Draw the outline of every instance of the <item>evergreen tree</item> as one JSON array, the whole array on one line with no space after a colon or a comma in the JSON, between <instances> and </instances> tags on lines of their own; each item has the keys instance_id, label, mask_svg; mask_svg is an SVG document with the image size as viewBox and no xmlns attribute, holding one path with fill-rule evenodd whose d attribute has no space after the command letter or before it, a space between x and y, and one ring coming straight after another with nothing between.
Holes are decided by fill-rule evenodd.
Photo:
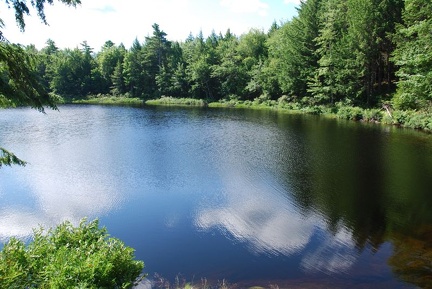
<instances>
[{"instance_id":1,"label":"evergreen tree","mask_svg":"<svg viewBox=\"0 0 432 289\"><path fill-rule=\"evenodd\" d=\"M124 61L124 70L123 72L125 80L126 90L131 96L136 97L143 97L144 91L144 76L145 78L143 63L143 55L142 46L137 39L135 39L130 50L126 53Z\"/></svg>"},{"instance_id":2,"label":"evergreen tree","mask_svg":"<svg viewBox=\"0 0 432 289\"><path fill-rule=\"evenodd\" d=\"M58 48L53 40L49 39L48 39L46 43L46 45L38 54L38 72L40 76L41 76L43 80L43 84L48 92L49 90L50 92L50 84L52 80L53 76L52 65L53 59L58 52L59 52L59 48Z\"/></svg>"},{"instance_id":3,"label":"evergreen tree","mask_svg":"<svg viewBox=\"0 0 432 289\"><path fill-rule=\"evenodd\" d=\"M171 44L170 53L167 58L167 63L161 67L160 71L156 77L156 81L158 89L160 95L168 95L174 97L188 97L188 93L189 87L186 78L185 62L183 58L183 52L179 42L175 42Z\"/></svg>"},{"instance_id":4,"label":"evergreen tree","mask_svg":"<svg viewBox=\"0 0 432 289\"><path fill-rule=\"evenodd\" d=\"M342 79L344 63L346 58L342 55L349 53L344 45L343 41L346 41L347 27L347 7L345 1L339 0L328 0L323 3L322 11L319 18L320 24L319 35L315 40L317 44L316 54L319 58L318 62L318 66L314 74L309 83L309 91L317 102L326 103L333 103L344 98L347 92L344 85L346 80Z\"/></svg>"},{"instance_id":5,"label":"evergreen tree","mask_svg":"<svg viewBox=\"0 0 432 289\"><path fill-rule=\"evenodd\" d=\"M28 53L19 45L11 44L0 41L0 107L9 106L30 106L43 112L45 105L55 109L55 106L56 99L50 96L45 89L41 78L37 70L35 58Z\"/></svg>"},{"instance_id":6,"label":"evergreen tree","mask_svg":"<svg viewBox=\"0 0 432 289\"><path fill-rule=\"evenodd\" d=\"M241 59L242 68L242 73L245 74L245 81L247 82L244 88L245 98L255 98L263 94L266 86L262 77L264 73L263 71L264 65L268 58L268 49L266 42L268 38L267 34L260 30L252 29L249 32L241 36L237 50Z\"/></svg>"},{"instance_id":7,"label":"evergreen tree","mask_svg":"<svg viewBox=\"0 0 432 289\"><path fill-rule=\"evenodd\" d=\"M211 73L212 77L218 80L219 88L217 89L218 97L236 97L238 98L244 95L244 90L247 83L247 74L242 68L242 57L238 51L239 40L228 30L225 36L221 39L219 41L216 48L217 58L217 62L211 66Z\"/></svg>"},{"instance_id":8,"label":"evergreen tree","mask_svg":"<svg viewBox=\"0 0 432 289\"><path fill-rule=\"evenodd\" d=\"M102 78L101 89L98 93L107 93L112 90L114 85L113 81L114 73L116 73L116 84L119 85L115 90L117 95L119 92L124 93L125 89L124 87L120 87L120 83L124 83L123 78L122 80L118 79L119 73L123 76L123 64L126 53L126 50L123 44L117 46L111 41L106 41L101 50L96 57L98 68Z\"/></svg>"},{"instance_id":9,"label":"evergreen tree","mask_svg":"<svg viewBox=\"0 0 432 289\"><path fill-rule=\"evenodd\" d=\"M126 92L126 88L124 79L123 70L123 63L119 60L117 63L111 76L112 85L111 88L111 94L118 96L118 95L122 95Z\"/></svg>"},{"instance_id":10,"label":"evergreen tree","mask_svg":"<svg viewBox=\"0 0 432 289\"><path fill-rule=\"evenodd\" d=\"M393 60L399 68L397 75L399 78L397 85L397 92L393 100L394 104L400 108L411 108L415 109L420 108L429 108L432 100L432 7L432 2L428 0L406 0L403 15L403 19L404 23L397 26L397 31L394 38L397 47L393 54Z\"/></svg>"},{"instance_id":11,"label":"evergreen tree","mask_svg":"<svg viewBox=\"0 0 432 289\"><path fill-rule=\"evenodd\" d=\"M316 99L335 101L344 100L352 104L363 106L372 106L382 99L382 95L390 93L394 70L388 59L393 47L387 35L394 32L394 23L400 19L400 12L402 8L402 1L396 0L350 0L346 1L334 0L328 0L323 7L323 12L320 19L321 27L319 35L316 39L318 46L317 53L319 57L319 67L309 84L309 90Z\"/></svg>"},{"instance_id":12,"label":"evergreen tree","mask_svg":"<svg viewBox=\"0 0 432 289\"><path fill-rule=\"evenodd\" d=\"M319 19L321 0L310 0L306 2L301 2L298 12L298 16L294 17L292 21L285 23L281 28L272 31L269 41L269 56L272 62L271 66L276 68L276 76L282 92L294 98L299 98L307 96L308 92L308 81L313 75L318 65L318 58L316 54L317 46L315 40L318 36L319 28Z\"/></svg>"},{"instance_id":13,"label":"evergreen tree","mask_svg":"<svg viewBox=\"0 0 432 289\"><path fill-rule=\"evenodd\" d=\"M76 75L77 79L80 83L80 89L78 92L80 96L85 96L97 93L96 87L94 85L93 77L92 73L97 70L97 65L95 60L93 57L93 50L85 40L81 45L82 57L79 69Z\"/></svg>"},{"instance_id":14,"label":"evergreen tree","mask_svg":"<svg viewBox=\"0 0 432 289\"><path fill-rule=\"evenodd\" d=\"M194 98L204 98L208 100L214 100L218 99L218 89L219 85L216 79L212 74L212 66L217 63L217 57L215 48L213 41L206 43L202 34L202 32L200 32L197 37L187 40L183 45L184 58L187 65L186 70L186 76L190 86L189 95Z\"/></svg>"},{"instance_id":15,"label":"evergreen tree","mask_svg":"<svg viewBox=\"0 0 432 289\"><path fill-rule=\"evenodd\" d=\"M53 77L51 83L51 88L55 93L68 99L81 98L91 94L96 94L99 87L95 81L97 78L97 66L92 54L92 48L85 42L83 42L81 50L77 48L73 49L65 49L55 55L52 65Z\"/></svg>"},{"instance_id":16,"label":"evergreen tree","mask_svg":"<svg viewBox=\"0 0 432 289\"><path fill-rule=\"evenodd\" d=\"M146 97L156 97L160 96L160 92L157 87L156 79L158 75L167 69L168 59L170 53L171 47L171 42L166 39L167 34L164 31L160 30L159 25L155 23L152 25L153 31L153 37L146 37L146 41L143 47L143 68L145 72L145 80L144 93Z\"/></svg>"}]
</instances>

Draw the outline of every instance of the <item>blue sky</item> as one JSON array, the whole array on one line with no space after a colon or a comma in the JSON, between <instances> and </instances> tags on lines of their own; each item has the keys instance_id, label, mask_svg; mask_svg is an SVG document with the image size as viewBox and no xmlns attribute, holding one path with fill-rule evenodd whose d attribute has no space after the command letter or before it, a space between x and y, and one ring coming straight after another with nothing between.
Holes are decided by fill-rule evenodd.
<instances>
[{"instance_id":1,"label":"blue sky","mask_svg":"<svg viewBox=\"0 0 432 289\"><path fill-rule=\"evenodd\" d=\"M13 11L7 8L2 0L0 4L0 17L6 23L2 33L10 42L25 44L35 44L38 49L42 49L49 38L55 41L56 45L61 48L72 48L77 47L85 40L97 51L108 39L117 44L123 43L128 49L136 37L142 43L147 36L152 34L152 23L158 23L161 29L166 33L169 40L184 41L190 33L197 35L201 30L205 36L209 35L212 31L225 33L228 28L237 35L245 33L253 27L267 31L275 20L278 22L290 20L296 13L295 7L299 5L300 0L82 0L82 5L75 9L63 5L57 2L52 6L47 6L45 10L49 26L42 25L34 10L31 10L31 16L26 18L26 29L24 33L20 32L15 23Z\"/></svg>"}]
</instances>

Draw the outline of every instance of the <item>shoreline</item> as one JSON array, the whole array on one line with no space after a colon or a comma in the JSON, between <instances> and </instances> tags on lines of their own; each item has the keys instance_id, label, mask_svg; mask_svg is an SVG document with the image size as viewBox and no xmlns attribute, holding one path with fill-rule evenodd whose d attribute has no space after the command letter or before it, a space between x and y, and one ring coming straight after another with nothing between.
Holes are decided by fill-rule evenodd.
<instances>
[{"instance_id":1,"label":"shoreline","mask_svg":"<svg viewBox=\"0 0 432 289\"><path fill-rule=\"evenodd\" d=\"M121 96L99 96L87 99L70 101L73 104L88 104L113 105L152 106L188 107L217 108L250 109L273 110L284 113L317 115L324 117L359 122L379 124L396 127L412 129L428 133L432 133L432 113L424 111L406 110L396 110L390 111L388 107L378 108L364 108L339 104L332 106L317 105L315 106L303 106L298 103L285 101L281 98L278 100L263 100L259 98L252 101L241 101L237 100L209 102L202 99L163 97L156 99L145 100L138 98L132 98Z\"/></svg>"}]
</instances>

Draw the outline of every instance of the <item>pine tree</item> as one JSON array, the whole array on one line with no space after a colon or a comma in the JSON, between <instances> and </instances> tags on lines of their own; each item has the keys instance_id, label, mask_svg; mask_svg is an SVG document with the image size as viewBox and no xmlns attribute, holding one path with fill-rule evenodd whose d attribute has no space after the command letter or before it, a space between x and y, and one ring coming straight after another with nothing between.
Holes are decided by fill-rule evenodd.
<instances>
[{"instance_id":1,"label":"pine tree","mask_svg":"<svg viewBox=\"0 0 432 289\"><path fill-rule=\"evenodd\" d=\"M393 100L396 107L403 108L429 108L432 100L432 6L432 2L428 0L406 0L403 15L403 24L397 26L397 31L394 38L397 47L393 54L392 59L399 68L396 75L400 78L397 84L397 93Z\"/></svg>"},{"instance_id":2,"label":"pine tree","mask_svg":"<svg viewBox=\"0 0 432 289\"><path fill-rule=\"evenodd\" d=\"M318 36L319 28L319 20L321 0L310 0L302 2L298 10L298 16L294 17L292 21L286 23L278 29L273 31L268 42L269 44L269 56L272 62L271 64L276 70L275 72L277 76L278 82L283 93L288 95L293 98L302 98L308 95L308 81L313 75L318 65L318 58L316 55L317 46L315 40Z\"/></svg>"}]
</instances>

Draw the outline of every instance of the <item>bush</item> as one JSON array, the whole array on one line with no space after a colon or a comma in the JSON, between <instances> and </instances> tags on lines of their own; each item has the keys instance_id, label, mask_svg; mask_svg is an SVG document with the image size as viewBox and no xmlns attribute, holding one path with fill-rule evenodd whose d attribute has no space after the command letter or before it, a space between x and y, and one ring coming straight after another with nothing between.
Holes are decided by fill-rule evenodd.
<instances>
[{"instance_id":1,"label":"bush","mask_svg":"<svg viewBox=\"0 0 432 289\"><path fill-rule=\"evenodd\" d=\"M301 111L308 114L319 115L323 113L324 109L322 106L315 105L313 106L308 106L301 109Z\"/></svg>"},{"instance_id":2,"label":"bush","mask_svg":"<svg viewBox=\"0 0 432 289\"><path fill-rule=\"evenodd\" d=\"M363 119L364 121L375 122L379 122L382 120L383 116L383 115L380 109L367 109L363 110Z\"/></svg>"},{"instance_id":3,"label":"bush","mask_svg":"<svg viewBox=\"0 0 432 289\"><path fill-rule=\"evenodd\" d=\"M133 249L125 246L119 239L109 237L105 228L99 228L97 220L87 223L84 218L78 227L73 227L70 222L62 223L54 229L49 229L46 233L42 227L34 231L34 239L27 247L22 241L12 238L4 247L0 253L0 288L131 288L140 275L144 266L143 262L134 260Z\"/></svg>"},{"instance_id":4,"label":"bush","mask_svg":"<svg viewBox=\"0 0 432 289\"><path fill-rule=\"evenodd\" d=\"M357 121L362 119L363 117L363 111L362 109L358 107L344 106L340 106L337 112L337 113L338 118L349 120L355 120Z\"/></svg>"},{"instance_id":5,"label":"bush","mask_svg":"<svg viewBox=\"0 0 432 289\"><path fill-rule=\"evenodd\" d=\"M185 98L176 98L168 96L162 96L161 98L157 99L148 100L144 103L148 105L179 106L188 106L205 107L207 106L207 102L201 99Z\"/></svg>"}]
</instances>

